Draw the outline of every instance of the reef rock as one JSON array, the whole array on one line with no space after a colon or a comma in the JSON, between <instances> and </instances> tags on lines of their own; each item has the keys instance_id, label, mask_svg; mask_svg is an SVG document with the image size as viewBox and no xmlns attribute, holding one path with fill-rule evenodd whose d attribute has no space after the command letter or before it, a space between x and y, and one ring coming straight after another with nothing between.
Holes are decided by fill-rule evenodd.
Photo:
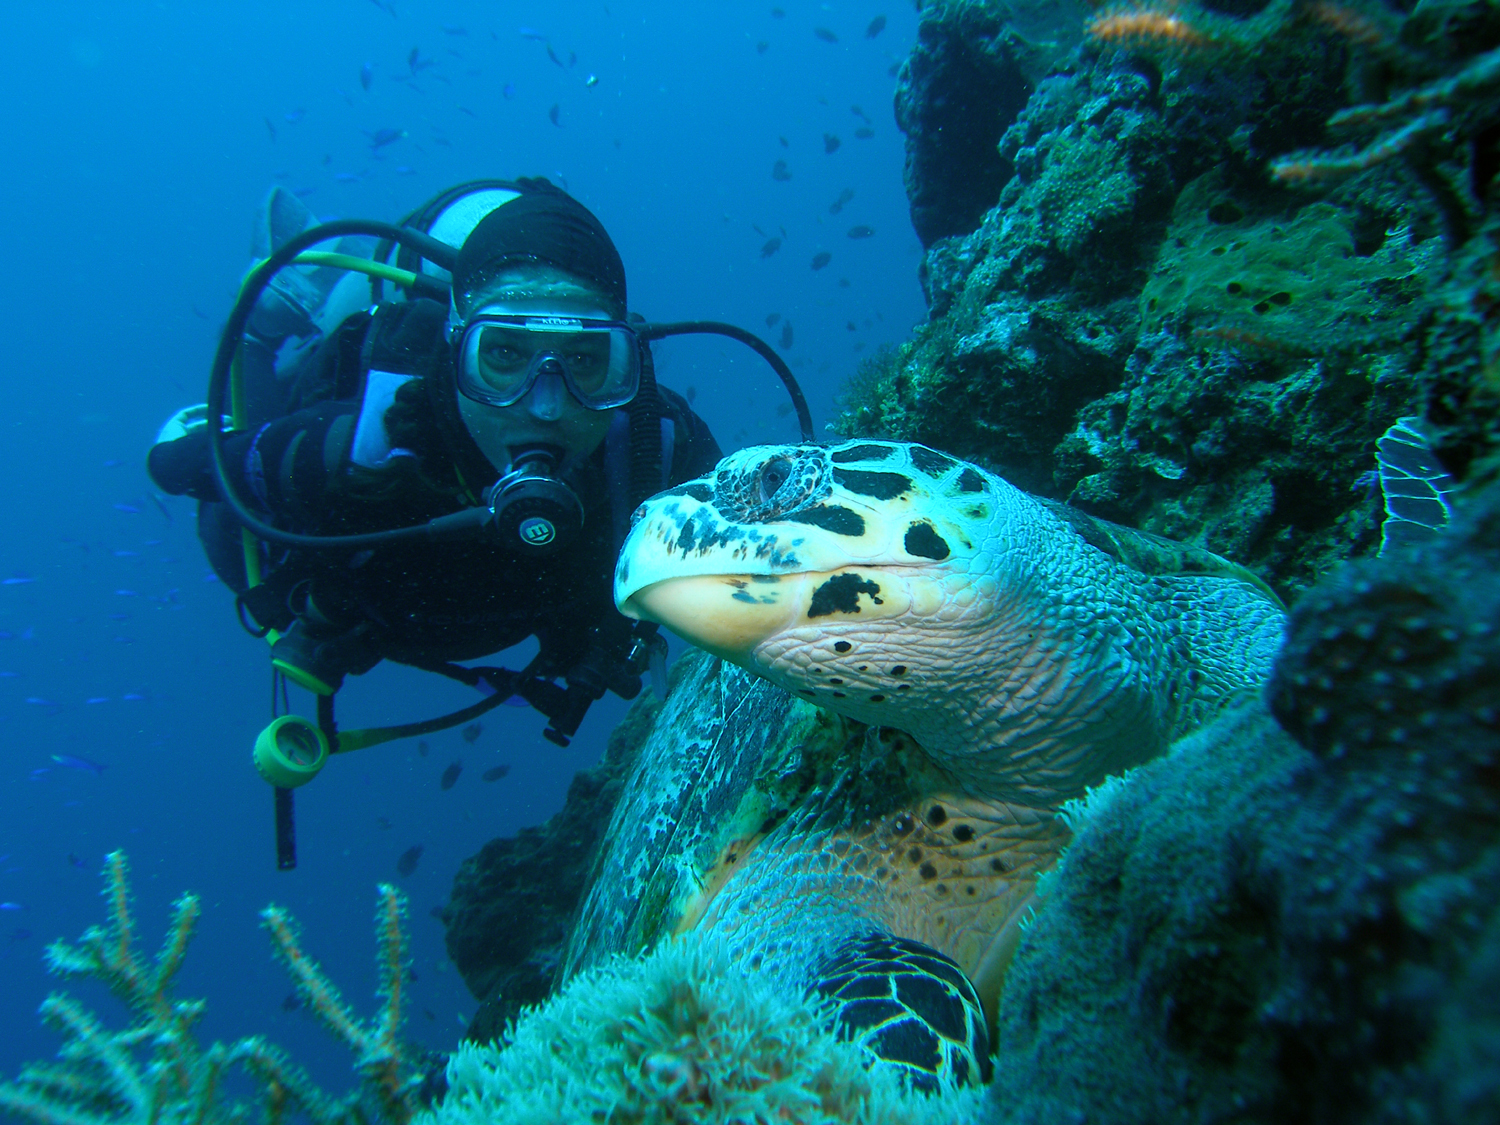
<instances>
[{"instance_id":1,"label":"reef rock","mask_svg":"<svg viewBox=\"0 0 1500 1125\"><path fill-rule=\"evenodd\" d=\"M1292 597L1344 559L1378 544L1379 502L1355 484L1368 469L1375 439L1399 416L1424 412L1441 427L1474 420L1463 404L1492 398L1493 371L1473 362L1491 301L1484 249L1456 253L1453 178L1429 167L1374 160L1362 175L1276 179L1277 161L1326 140L1328 112L1348 103L1380 45L1357 38L1331 5L1309 12L1290 2L1173 5L1171 20L1111 11L1067 25L1048 69L1030 69L1019 49L1023 6L976 1L929 6L897 100L908 138L907 184L916 226L928 249L921 269L930 318L904 346L869 360L849 387L838 429L848 436L915 440L987 465L1028 491L1070 501L1095 515L1200 545L1250 565ZM998 141L966 174L948 173L942 145L979 147L979 132L963 107L988 99L982 121ZM1001 59L1029 92L1019 112L995 99ZM1457 425L1439 449L1474 457L1473 426Z\"/></svg>"},{"instance_id":2,"label":"reef rock","mask_svg":"<svg viewBox=\"0 0 1500 1125\"><path fill-rule=\"evenodd\" d=\"M1006 1122L1399 1121L1461 1122L1500 1119L1500 830L1500 485L1475 500L1466 523L1422 552L1349 565L1309 593L1295 610L1266 699L1230 715L1074 808L1075 838L1012 965L1000 1008L994 1106Z\"/></svg>"},{"instance_id":3,"label":"reef rock","mask_svg":"<svg viewBox=\"0 0 1500 1125\"><path fill-rule=\"evenodd\" d=\"M649 694L639 698L612 735L600 764L574 775L563 809L540 826L522 828L515 836L494 839L461 864L442 915L448 953L480 1006L465 1037L478 1042L493 1041L524 1006L540 1003L553 991L562 958L604 829L609 822L624 782L660 704Z\"/></svg>"}]
</instances>

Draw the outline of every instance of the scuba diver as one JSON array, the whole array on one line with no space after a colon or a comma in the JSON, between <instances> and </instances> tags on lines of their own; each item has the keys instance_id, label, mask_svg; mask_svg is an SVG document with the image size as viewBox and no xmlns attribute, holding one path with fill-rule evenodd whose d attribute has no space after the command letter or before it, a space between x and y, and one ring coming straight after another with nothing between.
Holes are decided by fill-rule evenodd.
<instances>
[{"instance_id":1,"label":"scuba diver","mask_svg":"<svg viewBox=\"0 0 1500 1125\"><path fill-rule=\"evenodd\" d=\"M170 419L147 456L149 474L162 491L199 499L199 535L215 572L234 593L242 625L272 641L274 720L256 743L256 767L277 789L279 866L295 866L290 790L315 776L329 754L456 725L516 695L547 716L546 737L565 746L591 704L607 690L629 699L664 670L665 639L616 612L610 591L614 561L635 507L649 495L708 472L722 455L712 434L683 398L655 382L650 341L704 331L738 339L764 356L788 386L806 440L813 440L806 403L781 358L750 332L715 322L651 324L628 312L625 267L609 235L591 211L545 179L481 180L445 191L396 225L355 219L317 225L299 199L274 189L257 237L257 257L221 336L206 402ZM346 676L365 673L384 659L439 673L478 688L487 698L452 715L397 727L340 732L333 718L333 698ZM463 665L533 638L537 656L521 671ZM287 679L318 696L318 724L285 714ZM312 249L338 238L334 252Z\"/></svg>"}]
</instances>

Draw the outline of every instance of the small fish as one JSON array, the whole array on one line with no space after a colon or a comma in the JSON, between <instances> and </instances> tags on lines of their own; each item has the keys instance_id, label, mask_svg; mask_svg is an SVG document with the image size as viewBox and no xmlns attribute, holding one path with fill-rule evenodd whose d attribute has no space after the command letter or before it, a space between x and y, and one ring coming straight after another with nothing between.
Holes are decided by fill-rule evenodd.
<instances>
[{"instance_id":1,"label":"small fish","mask_svg":"<svg viewBox=\"0 0 1500 1125\"><path fill-rule=\"evenodd\" d=\"M371 89L374 73L374 63L366 61L362 66L360 70L360 83L363 90L367 92Z\"/></svg>"},{"instance_id":2,"label":"small fish","mask_svg":"<svg viewBox=\"0 0 1500 1125\"><path fill-rule=\"evenodd\" d=\"M483 728L481 723L477 721L464 727L461 732L462 737L466 743L472 744L479 738L482 733Z\"/></svg>"},{"instance_id":3,"label":"small fish","mask_svg":"<svg viewBox=\"0 0 1500 1125\"><path fill-rule=\"evenodd\" d=\"M443 32L451 36L464 37L468 35L467 29L462 26L444 24L440 25Z\"/></svg>"},{"instance_id":4,"label":"small fish","mask_svg":"<svg viewBox=\"0 0 1500 1125\"><path fill-rule=\"evenodd\" d=\"M546 41L547 37L544 33L535 29L523 26L519 29L519 33L522 38L534 41Z\"/></svg>"},{"instance_id":5,"label":"small fish","mask_svg":"<svg viewBox=\"0 0 1500 1125\"><path fill-rule=\"evenodd\" d=\"M875 229L871 226L863 224L859 224L851 227L846 234L850 239L859 240L870 238L875 234Z\"/></svg>"},{"instance_id":6,"label":"small fish","mask_svg":"<svg viewBox=\"0 0 1500 1125\"><path fill-rule=\"evenodd\" d=\"M263 117L263 121L269 134L270 139L273 144L277 142L277 134L275 126L268 117Z\"/></svg>"},{"instance_id":7,"label":"small fish","mask_svg":"<svg viewBox=\"0 0 1500 1125\"><path fill-rule=\"evenodd\" d=\"M415 872L424 850L423 845L418 844L409 848L398 857L396 867L398 874L403 877L409 877Z\"/></svg>"},{"instance_id":8,"label":"small fish","mask_svg":"<svg viewBox=\"0 0 1500 1125\"><path fill-rule=\"evenodd\" d=\"M845 188L834 202L830 204L828 210L829 214L837 214L841 212L845 205L853 199L855 195L854 189L849 188Z\"/></svg>"},{"instance_id":9,"label":"small fish","mask_svg":"<svg viewBox=\"0 0 1500 1125\"><path fill-rule=\"evenodd\" d=\"M12 586L30 584L37 580L33 577L16 576L4 579L0 584L8 586Z\"/></svg>"},{"instance_id":10,"label":"small fish","mask_svg":"<svg viewBox=\"0 0 1500 1125\"><path fill-rule=\"evenodd\" d=\"M770 47L769 41L762 40L757 42L756 47L757 54L766 54Z\"/></svg>"},{"instance_id":11,"label":"small fish","mask_svg":"<svg viewBox=\"0 0 1500 1125\"><path fill-rule=\"evenodd\" d=\"M777 160L774 164L771 173L771 177L774 181L781 182L789 181L792 177L792 175L785 160Z\"/></svg>"},{"instance_id":12,"label":"small fish","mask_svg":"<svg viewBox=\"0 0 1500 1125\"><path fill-rule=\"evenodd\" d=\"M778 140L782 148L789 149L790 145L789 140L784 136L779 136Z\"/></svg>"},{"instance_id":13,"label":"small fish","mask_svg":"<svg viewBox=\"0 0 1500 1125\"><path fill-rule=\"evenodd\" d=\"M482 780L486 782L493 782L502 779L509 773L511 767L507 764L503 764L491 768L482 774Z\"/></svg>"},{"instance_id":14,"label":"small fish","mask_svg":"<svg viewBox=\"0 0 1500 1125\"><path fill-rule=\"evenodd\" d=\"M772 237L762 245L760 256L763 258L767 258L775 254L780 248L782 244L782 239L778 237Z\"/></svg>"},{"instance_id":15,"label":"small fish","mask_svg":"<svg viewBox=\"0 0 1500 1125\"><path fill-rule=\"evenodd\" d=\"M685 388L684 397L690 406L695 401L697 394L697 390L695 385L690 385ZM11 676L18 675L15 673L0 673L0 676L10 675Z\"/></svg>"},{"instance_id":16,"label":"small fish","mask_svg":"<svg viewBox=\"0 0 1500 1125\"><path fill-rule=\"evenodd\" d=\"M71 866L80 869L87 869L87 865L85 861L74 853L69 852L67 856L67 860Z\"/></svg>"},{"instance_id":17,"label":"small fish","mask_svg":"<svg viewBox=\"0 0 1500 1125\"><path fill-rule=\"evenodd\" d=\"M97 776L101 775L107 767L105 764L97 763L77 756L65 754L52 754L51 759L58 764L70 769L92 773Z\"/></svg>"},{"instance_id":18,"label":"small fish","mask_svg":"<svg viewBox=\"0 0 1500 1125\"><path fill-rule=\"evenodd\" d=\"M775 411L777 417L787 417L794 409L792 404L783 402L778 404Z\"/></svg>"},{"instance_id":19,"label":"small fish","mask_svg":"<svg viewBox=\"0 0 1500 1125\"><path fill-rule=\"evenodd\" d=\"M302 1006L302 1000L300 995L294 991L287 994L282 1001L280 1006L283 1011L290 1012L298 1011Z\"/></svg>"},{"instance_id":20,"label":"small fish","mask_svg":"<svg viewBox=\"0 0 1500 1125\"><path fill-rule=\"evenodd\" d=\"M8 902L0 902L0 911L17 912L24 910L24 908L20 903Z\"/></svg>"},{"instance_id":21,"label":"small fish","mask_svg":"<svg viewBox=\"0 0 1500 1125\"><path fill-rule=\"evenodd\" d=\"M784 350L790 349L793 343L793 329L790 321L785 321L780 335L779 346Z\"/></svg>"},{"instance_id":22,"label":"small fish","mask_svg":"<svg viewBox=\"0 0 1500 1125\"><path fill-rule=\"evenodd\" d=\"M867 124L872 124L871 120L859 104L852 104L850 108L852 114L862 119Z\"/></svg>"},{"instance_id":23,"label":"small fish","mask_svg":"<svg viewBox=\"0 0 1500 1125\"><path fill-rule=\"evenodd\" d=\"M561 60L550 43L546 43L546 52L550 60L561 68L566 68L566 64Z\"/></svg>"},{"instance_id":24,"label":"small fish","mask_svg":"<svg viewBox=\"0 0 1500 1125\"><path fill-rule=\"evenodd\" d=\"M128 514L143 514L143 508L137 505L124 502L117 502L112 506L116 510Z\"/></svg>"},{"instance_id":25,"label":"small fish","mask_svg":"<svg viewBox=\"0 0 1500 1125\"><path fill-rule=\"evenodd\" d=\"M853 134L856 139L865 140L872 139L875 135L874 130L867 126L862 126L855 129Z\"/></svg>"},{"instance_id":26,"label":"small fish","mask_svg":"<svg viewBox=\"0 0 1500 1125\"><path fill-rule=\"evenodd\" d=\"M811 270L818 271L825 267L831 262L832 256L831 252L826 251L820 251L814 255L811 261Z\"/></svg>"},{"instance_id":27,"label":"small fish","mask_svg":"<svg viewBox=\"0 0 1500 1125\"><path fill-rule=\"evenodd\" d=\"M460 105L457 107L459 111L473 118L478 119L479 115L473 110L466 106Z\"/></svg>"},{"instance_id":28,"label":"small fish","mask_svg":"<svg viewBox=\"0 0 1500 1125\"><path fill-rule=\"evenodd\" d=\"M554 102L548 113L549 119L554 126L560 127L560 105Z\"/></svg>"},{"instance_id":29,"label":"small fish","mask_svg":"<svg viewBox=\"0 0 1500 1125\"><path fill-rule=\"evenodd\" d=\"M461 760L454 760L443 772L440 779L440 789L445 791L453 788L457 781L463 769Z\"/></svg>"},{"instance_id":30,"label":"small fish","mask_svg":"<svg viewBox=\"0 0 1500 1125\"><path fill-rule=\"evenodd\" d=\"M407 133L404 129L388 128L382 128L372 133L366 133L370 140L370 146L372 150L380 149L406 137Z\"/></svg>"},{"instance_id":31,"label":"small fish","mask_svg":"<svg viewBox=\"0 0 1500 1125\"><path fill-rule=\"evenodd\" d=\"M773 18L780 19L785 17L786 13L784 9L778 6L772 8L770 13Z\"/></svg>"},{"instance_id":32,"label":"small fish","mask_svg":"<svg viewBox=\"0 0 1500 1125\"><path fill-rule=\"evenodd\" d=\"M885 15L881 14L874 17L867 26L865 33L866 39L873 39L880 35L887 26L887 20Z\"/></svg>"},{"instance_id":33,"label":"small fish","mask_svg":"<svg viewBox=\"0 0 1500 1125\"><path fill-rule=\"evenodd\" d=\"M305 109L300 108L283 114L283 119L290 124L295 124L305 117L306 113Z\"/></svg>"},{"instance_id":34,"label":"small fish","mask_svg":"<svg viewBox=\"0 0 1500 1125\"><path fill-rule=\"evenodd\" d=\"M599 80L598 76L591 73L586 78L584 84L586 88L593 88L598 84Z\"/></svg>"},{"instance_id":35,"label":"small fish","mask_svg":"<svg viewBox=\"0 0 1500 1125\"><path fill-rule=\"evenodd\" d=\"M87 705L94 705L106 703L110 701L109 697L104 697L90 697L85 701Z\"/></svg>"},{"instance_id":36,"label":"small fish","mask_svg":"<svg viewBox=\"0 0 1500 1125\"><path fill-rule=\"evenodd\" d=\"M362 178L360 175L349 172L338 172L334 174L334 178L337 182L346 183L358 183Z\"/></svg>"},{"instance_id":37,"label":"small fish","mask_svg":"<svg viewBox=\"0 0 1500 1125\"><path fill-rule=\"evenodd\" d=\"M503 96L506 100L511 100L516 96L517 90L515 84L508 82L503 88L502 92Z\"/></svg>"},{"instance_id":38,"label":"small fish","mask_svg":"<svg viewBox=\"0 0 1500 1125\"><path fill-rule=\"evenodd\" d=\"M55 707L59 705L44 698L35 696L26 697L25 703L32 705L47 707Z\"/></svg>"},{"instance_id":39,"label":"small fish","mask_svg":"<svg viewBox=\"0 0 1500 1125\"><path fill-rule=\"evenodd\" d=\"M841 139L836 135L825 133L823 137L825 154L831 154L837 151L841 146Z\"/></svg>"},{"instance_id":40,"label":"small fish","mask_svg":"<svg viewBox=\"0 0 1500 1125\"><path fill-rule=\"evenodd\" d=\"M129 692L122 695L121 699L125 701L143 701L147 698L143 693L133 692Z\"/></svg>"},{"instance_id":41,"label":"small fish","mask_svg":"<svg viewBox=\"0 0 1500 1125\"><path fill-rule=\"evenodd\" d=\"M378 816L376 819L377 827L383 830L388 830L393 827L392 822L386 816Z\"/></svg>"},{"instance_id":42,"label":"small fish","mask_svg":"<svg viewBox=\"0 0 1500 1125\"><path fill-rule=\"evenodd\" d=\"M835 32L825 27L819 27L814 29L814 33L815 37L822 41L829 43L838 43L838 38Z\"/></svg>"},{"instance_id":43,"label":"small fish","mask_svg":"<svg viewBox=\"0 0 1500 1125\"><path fill-rule=\"evenodd\" d=\"M139 596L138 592L130 589L118 589L114 592L116 596L127 597L134 597Z\"/></svg>"},{"instance_id":44,"label":"small fish","mask_svg":"<svg viewBox=\"0 0 1500 1125\"><path fill-rule=\"evenodd\" d=\"M777 312L771 312L765 318L766 327L773 327L782 320L782 315Z\"/></svg>"},{"instance_id":45,"label":"small fish","mask_svg":"<svg viewBox=\"0 0 1500 1125\"><path fill-rule=\"evenodd\" d=\"M19 678L21 674L19 672L11 671L0 671L0 678Z\"/></svg>"},{"instance_id":46,"label":"small fish","mask_svg":"<svg viewBox=\"0 0 1500 1125\"><path fill-rule=\"evenodd\" d=\"M419 740L417 746L418 757L425 758L429 755L429 747L425 740Z\"/></svg>"}]
</instances>

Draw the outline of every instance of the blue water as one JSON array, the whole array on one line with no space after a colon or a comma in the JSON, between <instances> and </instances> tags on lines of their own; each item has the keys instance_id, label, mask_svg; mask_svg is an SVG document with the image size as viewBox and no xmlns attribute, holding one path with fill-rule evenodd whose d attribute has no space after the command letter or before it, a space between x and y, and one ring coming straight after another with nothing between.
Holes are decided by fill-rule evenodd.
<instances>
[{"instance_id":1,"label":"blue water","mask_svg":"<svg viewBox=\"0 0 1500 1125\"><path fill-rule=\"evenodd\" d=\"M429 757L400 741L336 761L298 799L301 865L293 874L274 871L270 791L250 767L250 742L269 714L266 646L243 633L199 551L188 501L154 501L142 459L159 423L180 406L201 400L215 335L248 262L251 217L272 183L300 190L318 215L395 219L446 185L473 177L546 175L566 184L610 229L627 265L632 307L654 319L719 318L777 337L765 318L777 312L795 325L787 357L802 380L820 430L860 356L903 338L924 312L915 274L921 253L906 216L891 72L915 37L915 14L906 2L757 3L624 0L509 4L349 1L169 3L6 4L0 12L3 70L4 359L0 361L0 478L4 483L0 591L0 903L0 1076L56 1051L57 1037L36 1024L35 1007L58 982L41 968L43 946L103 920L99 868L104 853L123 847L131 857L142 954L155 953L174 896L193 889L205 902L200 932L181 978L182 995L208 997L205 1039L265 1032L334 1089L348 1083L348 1058L304 1013L282 1009L290 988L257 924L257 910L274 900L301 919L307 944L362 1013L372 1010L375 884L396 880L410 897L415 981L410 1036L436 1049L451 1048L476 1005L444 955L441 925L432 919L461 860L491 838L543 820L558 808L573 772L594 762L624 705L613 698L595 707L574 745L562 751L541 739L541 717L509 706L491 713L473 746L453 730L429 738ZM718 342L661 350L660 378L695 399L725 449L796 436L771 372ZM465 688L385 665L340 693L340 720L349 727L421 718L474 701ZM114 1026L123 1012L96 987L76 988ZM416 843L425 849L414 875L397 880L396 857ZM386 127L408 133L374 157L366 135ZM100 774L60 766L51 755L72 755L105 766ZM466 767L452 790L439 790L439 775L456 758ZM856 104L871 118L874 137L856 139ZM480 773L504 762L510 776L486 785ZM783 247L763 259L761 246L785 228ZM828 206L848 187L856 194L838 216ZM874 40L864 30L880 13L890 23ZM855 224L875 228L867 240L846 237ZM779 159L793 177L771 178Z\"/></svg>"}]
</instances>

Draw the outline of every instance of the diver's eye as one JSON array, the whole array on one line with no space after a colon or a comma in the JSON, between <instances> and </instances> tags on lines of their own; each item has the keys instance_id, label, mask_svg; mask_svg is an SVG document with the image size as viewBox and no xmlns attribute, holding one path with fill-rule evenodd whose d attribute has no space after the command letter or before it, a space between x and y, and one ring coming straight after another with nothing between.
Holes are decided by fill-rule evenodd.
<instances>
[{"instance_id":1,"label":"diver's eye","mask_svg":"<svg viewBox=\"0 0 1500 1125\"><path fill-rule=\"evenodd\" d=\"M762 502L769 502L791 476L791 464L786 458L774 458L762 468L759 479L759 485Z\"/></svg>"}]
</instances>

